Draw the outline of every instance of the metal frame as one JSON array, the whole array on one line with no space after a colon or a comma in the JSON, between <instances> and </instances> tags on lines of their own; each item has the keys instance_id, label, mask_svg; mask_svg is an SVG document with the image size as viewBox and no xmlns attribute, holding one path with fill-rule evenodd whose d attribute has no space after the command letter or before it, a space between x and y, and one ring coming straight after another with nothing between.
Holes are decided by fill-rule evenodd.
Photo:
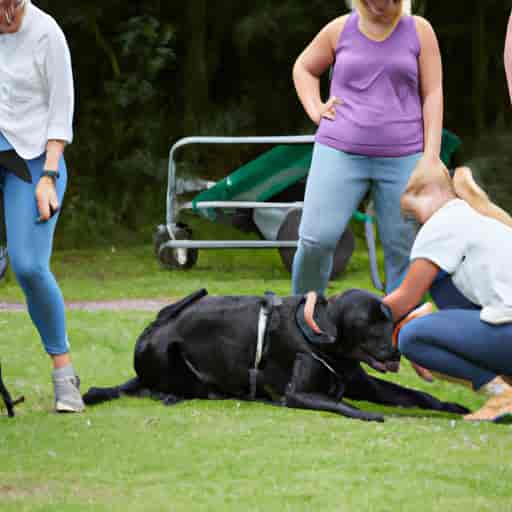
<instances>
[{"instance_id":1,"label":"metal frame","mask_svg":"<svg viewBox=\"0 0 512 512\"><path fill-rule=\"evenodd\" d=\"M176 226L175 211L176 189L176 151L185 146L195 144L314 144L314 135L303 135L301 136L269 136L247 137L210 137L202 136L186 137L178 140L169 150L168 179L166 202L166 226L170 239L160 247L160 251L168 248L177 249L220 249L243 248L263 249L284 247L289 248L297 247L297 240L283 241L277 241L203 240L176 240L174 233ZM194 207L211 208L233 207L240 208L303 208L303 202L291 202L287 203L277 202L229 201L202 201L196 203ZM383 290L383 286L379 277L376 259L375 239L373 229L373 217L367 213L364 217L366 239L368 247L372 280L376 289ZM189 202L180 206L179 209L194 209L193 203Z\"/></svg>"}]
</instances>

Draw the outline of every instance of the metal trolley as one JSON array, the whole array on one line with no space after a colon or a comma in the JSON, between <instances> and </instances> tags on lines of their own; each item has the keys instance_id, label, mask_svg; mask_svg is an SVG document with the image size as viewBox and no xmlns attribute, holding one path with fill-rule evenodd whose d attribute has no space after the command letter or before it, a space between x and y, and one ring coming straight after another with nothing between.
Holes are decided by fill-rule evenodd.
<instances>
[{"instance_id":1,"label":"metal trolley","mask_svg":"<svg viewBox=\"0 0 512 512\"><path fill-rule=\"evenodd\" d=\"M314 135L295 136L221 137L188 137L178 140L171 148L169 154L167 195L166 200L166 223L158 226L154 239L155 253L159 261L167 269L185 269L193 267L197 260L199 250L208 249L261 249L278 248L284 264L289 270L297 244L297 230L303 205L302 201L287 201L217 200L211 201L195 200L180 204L177 199L176 155L179 149L189 145L200 144L225 144L307 145L311 148L314 141ZM193 240L191 228L179 220L181 210L208 210L225 208L241 210L248 209L258 212L266 209L281 210L283 220L277 239L249 240ZM358 220L364 222L366 239L369 255L371 276L374 286L380 290L384 289L378 272L373 215L368 211L365 213L355 212L354 217ZM348 228L341 238L336 250L334 276L344 270L354 249L354 237ZM230 184L229 175L225 180L224 186L229 190Z\"/></svg>"}]
</instances>

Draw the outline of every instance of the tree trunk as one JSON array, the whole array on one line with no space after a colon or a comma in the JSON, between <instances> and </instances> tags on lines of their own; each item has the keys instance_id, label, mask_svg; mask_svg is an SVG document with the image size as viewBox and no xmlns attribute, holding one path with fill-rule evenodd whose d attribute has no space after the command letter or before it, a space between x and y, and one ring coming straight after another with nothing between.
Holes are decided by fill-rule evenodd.
<instances>
[{"instance_id":1,"label":"tree trunk","mask_svg":"<svg viewBox=\"0 0 512 512\"><path fill-rule=\"evenodd\" d=\"M487 52L485 24L485 12L487 8L482 2L478 1L473 4L474 11L473 20L473 45L472 49L473 61L473 91L472 95L473 105L473 114L475 130L475 134L480 135L485 125L485 107L488 58Z\"/></svg>"},{"instance_id":2,"label":"tree trunk","mask_svg":"<svg viewBox=\"0 0 512 512\"><path fill-rule=\"evenodd\" d=\"M209 94L209 81L207 61L207 5L206 0L189 0L184 4L185 12L184 38L183 36L185 50L183 71L184 95L183 99L184 103L184 135L191 135L200 133L201 117L207 115Z\"/></svg>"}]
</instances>

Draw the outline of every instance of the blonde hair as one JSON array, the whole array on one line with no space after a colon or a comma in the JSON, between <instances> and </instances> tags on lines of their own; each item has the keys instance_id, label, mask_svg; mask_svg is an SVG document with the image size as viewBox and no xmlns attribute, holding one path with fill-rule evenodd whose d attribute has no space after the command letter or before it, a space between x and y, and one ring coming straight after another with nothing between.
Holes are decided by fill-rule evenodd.
<instances>
[{"instance_id":1,"label":"blonde hair","mask_svg":"<svg viewBox=\"0 0 512 512\"><path fill-rule=\"evenodd\" d=\"M455 193L454 187L448 171L444 165L441 167L431 168L427 170L423 167L417 167L411 175L407 184L404 194L409 194L415 196L420 194L428 187L435 185L444 190L449 190Z\"/></svg>"},{"instance_id":2,"label":"blonde hair","mask_svg":"<svg viewBox=\"0 0 512 512\"><path fill-rule=\"evenodd\" d=\"M460 167L455 170L453 184L456 195L467 202L470 206L483 215L494 219L512 228L512 217L503 209L491 201L486 192L475 182L470 168L466 167Z\"/></svg>"},{"instance_id":3,"label":"blonde hair","mask_svg":"<svg viewBox=\"0 0 512 512\"><path fill-rule=\"evenodd\" d=\"M467 167L456 167L453 179L444 165L442 167L438 167L426 170L424 167L418 167L413 173L401 198L401 209L404 214L414 214L415 207L418 199L421 195L430 193L433 186L437 186L440 190L448 192L452 194L456 197L465 201L475 210L483 215L494 219L512 228L512 218L508 213L491 201L485 191L475 182L471 170Z\"/></svg>"},{"instance_id":4,"label":"blonde hair","mask_svg":"<svg viewBox=\"0 0 512 512\"><path fill-rule=\"evenodd\" d=\"M368 9L361 0L347 0L347 6L352 9L357 9L365 18L368 14ZM402 9L401 14L406 14L410 15L412 12L412 0L400 0L402 5Z\"/></svg>"},{"instance_id":5,"label":"blonde hair","mask_svg":"<svg viewBox=\"0 0 512 512\"><path fill-rule=\"evenodd\" d=\"M448 171L444 165L438 167L426 169L422 166L416 168L411 175L407 184L406 188L401 197L401 209L403 214L414 214L418 199L425 194L429 194L433 187L437 187L439 190L457 195Z\"/></svg>"}]
</instances>

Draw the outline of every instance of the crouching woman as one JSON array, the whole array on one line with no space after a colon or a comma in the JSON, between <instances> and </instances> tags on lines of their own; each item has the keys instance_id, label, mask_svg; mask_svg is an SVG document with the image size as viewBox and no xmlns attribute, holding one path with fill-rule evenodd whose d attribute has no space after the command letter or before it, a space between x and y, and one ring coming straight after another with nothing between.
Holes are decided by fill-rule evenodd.
<instances>
[{"instance_id":1,"label":"crouching woman","mask_svg":"<svg viewBox=\"0 0 512 512\"><path fill-rule=\"evenodd\" d=\"M63 155L65 144L72 141L73 83L70 55L64 35L55 20L26 0L0 0L0 169L0 191L3 195L8 250L13 270L24 292L30 316L39 333L46 351L52 359L56 411L81 412L84 407L78 388L78 380L71 364L65 322L64 298L49 267L53 238L59 211L66 187L67 173Z\"/></svg>"},{"instance_id":2,"label":"crouching woman","mask_svg":"<svg viewBox=\"0 0 512 512\"><path fill-rule=\"evenodd\" d=\"M410 268L400 287L384 298L396 320L406 317L403 327L395 329L399 350L413 362L427 369L468 384L476 391L484 389L497 380L496 375L512 376L512 267L508 259L512 251L512 219L501 209L489 201L485 193L476 185L468 168L457 168L453 181L446 170L438 169L427 170L418 168L412 175L401 201L402 212L411 216L422 226L412 247ZM483 408L464 419L504 421L512 418L512 390L505 384L505 391L490 398ZM414 309L429 290L440 311L433 313L425 308Z\"/></svg>"}]
</instances>

